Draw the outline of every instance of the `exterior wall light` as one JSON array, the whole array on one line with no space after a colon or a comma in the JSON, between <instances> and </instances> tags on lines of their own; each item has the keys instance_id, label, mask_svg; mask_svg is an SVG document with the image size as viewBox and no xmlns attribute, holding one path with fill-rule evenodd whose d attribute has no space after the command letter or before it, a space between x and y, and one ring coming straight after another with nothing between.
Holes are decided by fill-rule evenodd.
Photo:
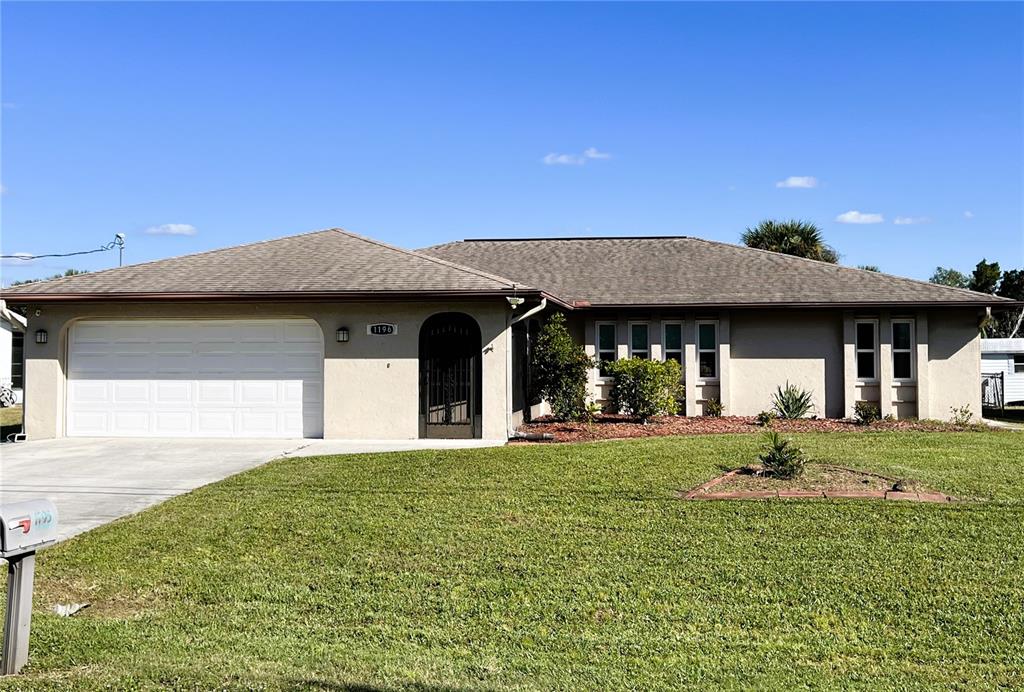
<instances>
[{"instance_id":1,"label":"exterior wall light","mask_svg":"<svg viewBox=\"0 0 1024 692\"><path fill-rule=\"evenodd\" d=\"M337 342L342 343L347 343L349 340L349 331L347 327L338 327L336 334L336 338Z\"/></svg>"},{"instance_id":2,"label":"exterior wall light","mask_svg":"<svg viewBox=\"0 0 1024 692\"><path fill-rule=\"evenodd\" d=\"M39 344L43 344L47 343L48 339L48 335L46 330L37 330L35 333L35 342Z\"/></svg>"}]
</instances>

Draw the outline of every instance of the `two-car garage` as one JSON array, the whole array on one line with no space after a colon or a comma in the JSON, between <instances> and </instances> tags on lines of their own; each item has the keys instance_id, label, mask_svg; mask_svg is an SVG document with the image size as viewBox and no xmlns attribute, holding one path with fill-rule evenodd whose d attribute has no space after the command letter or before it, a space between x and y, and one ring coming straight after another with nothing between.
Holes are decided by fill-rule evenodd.
<instances>
[{"instance_id":1,"label":"two-car garage","mask_svg":"<svg viewBox=\"0 0 1024 692\"><path fill-rule=\"evenodd\" d=\"M299 319L229 320L92 320L73 323L68 333L66 412L67 436L139 437L265 437L286 438L319 437L323 435L323 334L316 321Z\"/></svg>"}]
</instances>

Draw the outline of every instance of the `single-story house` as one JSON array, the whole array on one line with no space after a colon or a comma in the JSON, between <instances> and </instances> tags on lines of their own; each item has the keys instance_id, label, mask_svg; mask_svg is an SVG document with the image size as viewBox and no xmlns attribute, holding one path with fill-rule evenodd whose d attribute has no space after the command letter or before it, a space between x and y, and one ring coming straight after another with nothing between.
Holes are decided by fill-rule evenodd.
<instances>
[{"instance_id":1,"label":"single-story house","mask_svg":"<svg viewBox=\"0 0 1024 692\"><path fill-rule=\"evenodd\" d=\"M23 342L27 321L25 317L9 308L4 300L0 300L0 386L8 387L13 390L15 401L19 403L22 399L22 390Z\"/></svg>"},{"instance_id":2,"label":"single-story house","mask_svg":"<svg viewBox=\"0 0 1024 692\"><path fill-rule=\"evenodd\" d=\"M979 324L988 310L1016 304L990 295L695 238L653 237L469 240L410 251L336 229L305 234L5 289L4 298L27 309L25 428L29 439L69 436L239 436L404 439L423 437L506 438L530 411L529 350L532 337L550 311L563 311L579 343L595 358L674 358L684 365L686 415L700 415L710 399L720 401L727 415L753 415L768 407L775 388L789 381L812 392L817 416L850 417L856 401L876 401L883 415L946 418L954 405L981 412ZM593 369L590 392L598 402L607 399L609 382Z\"/></svg>"},{"instance_id":3,"label":"single-story house","mask_svg":"<svg viewBox=\"0 0 1024 692\"><path fill-rule=\"evenodd\" d=\"M999 379L1001 390L998 395L1003 404L1016 404L1024 402L1024 338L984 338L980 340L981 346L981 370L983 375L995 376Z\"/></svg>"}]
</instances>

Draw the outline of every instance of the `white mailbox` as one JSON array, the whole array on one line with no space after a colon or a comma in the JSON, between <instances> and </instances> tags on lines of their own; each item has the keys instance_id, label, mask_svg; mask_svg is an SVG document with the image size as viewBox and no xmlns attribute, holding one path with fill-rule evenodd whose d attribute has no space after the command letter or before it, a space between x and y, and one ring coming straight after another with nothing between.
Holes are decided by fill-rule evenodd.
<instances>
[{"instance_id":1,"label":"white mailbox","mask_svg":"<svg viewBox=\"0 0 1024 692\"><path fill-rule=\"evenodd\" d=\"M0 556L5 559L37 550L54 542L57 537L57 523L58 517L55 505L47 500L41 499L0 505L0 521L3 525L0 529Z\"/></svg>"},{"instance_id":2,"label":"white mailbox","mask_svg":"<svg viewBox=\"0 0 1024 692\"><path fill-rule=\"evenodd\" d=\"M55 542L57 537L57 510L53 503L44 499L34 500L0 505L0 558L7 559L7 594L3 636L3 647L0 651L0 675L17 674L27 661L31 619L31 610L36 551Z\"/></svg>"}]
</instances>

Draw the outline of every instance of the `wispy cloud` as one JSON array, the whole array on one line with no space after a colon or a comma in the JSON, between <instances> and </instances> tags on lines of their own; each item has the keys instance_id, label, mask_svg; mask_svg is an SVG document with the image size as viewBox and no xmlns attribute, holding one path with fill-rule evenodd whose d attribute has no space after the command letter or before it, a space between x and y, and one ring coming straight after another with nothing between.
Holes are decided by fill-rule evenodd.
<instances>
[{"instance_id":1,"label":"wispy cloud","mask_svg":"<svg viewBox=\"0 0 1024 692\"><path fill-rule=\"evenodd\" d=\"M928 217L924 216L915 217L911 216L896 216L893 222L896 225L915 225L928 223L932 220Z\"/></svg>"},{"instance_id":2,"label":"wispy cloud","mask_svg":"<svg viewBox=\"0 0 1024 692\"><path fill-rule=\"evenodd\" d=\"M805 189L816 188L819 183L818 179L813 176L789 176L784 180L776 182L775 186L778 188L796 188Z\"/></svg>"},{"instance_id":3,"label":"wispy cloud","mask_svg":"<svg viewBox=\"0 0 1024 692\"><path fill-rule=\"evenodd\" d=\"M0 184L0 196L5 195L7 194L8 190L1 182Z\"/></svg>"},{"instance_id":4,"label":"wispy cloud","mask_svg":"<svg viewBox=\"0 0 1024 692\"><path fill-rule=\"evenodd\" d=\"M172 223L148 227L144 230L144 234L153 235L195 236L198 231L193 225L176 223Z\"/></svg>"},{"instance_id":5,"label":"wispy cloud","mask_svg":"<svg viewBox=\"0 0 1024 692\"><path fill-rule=\"evenodd\" d=\"M969 210L965 210L967 211L964 211L963 215L965 219L973 219L975 216L974 212Z\"/></svg>"},{"instance_id":6,"label":"wispy cloud","mask_svg":"<svg viewBox=\"0 0 1024 692\"><path fill-rule=\"evenodd\" d=\"M2 261L3 266L14 267L24 267L32 265L37 261L31 253L21 252L10 253L15 257L3 258Z\"/></svg>"},{"instance_id":7,"label":"wispy cloud","mask_svg":"<svg viewBox=\"0 0 1024 692\"><path fill-rule=\"evenodd\" d=\"M856 210L852 210L838 215L835 220L840 223L855 224L875 224L884 222L884 218L882 214L872 213L863 213Z\"/></svg>"},{"instance_id":8,"label":"wispy cloud","mask_svg":"<svg viewBox=\"0 0 1024 692\"><path fill-rule=\"evenodd\" d=\"M550 153L543 157L542 162L546 165L583 165L590 160L606 160L611 158L611 154L600 151L593 146L584 150L583 154L565 153Z\"/></svg>"}]
</instances>

